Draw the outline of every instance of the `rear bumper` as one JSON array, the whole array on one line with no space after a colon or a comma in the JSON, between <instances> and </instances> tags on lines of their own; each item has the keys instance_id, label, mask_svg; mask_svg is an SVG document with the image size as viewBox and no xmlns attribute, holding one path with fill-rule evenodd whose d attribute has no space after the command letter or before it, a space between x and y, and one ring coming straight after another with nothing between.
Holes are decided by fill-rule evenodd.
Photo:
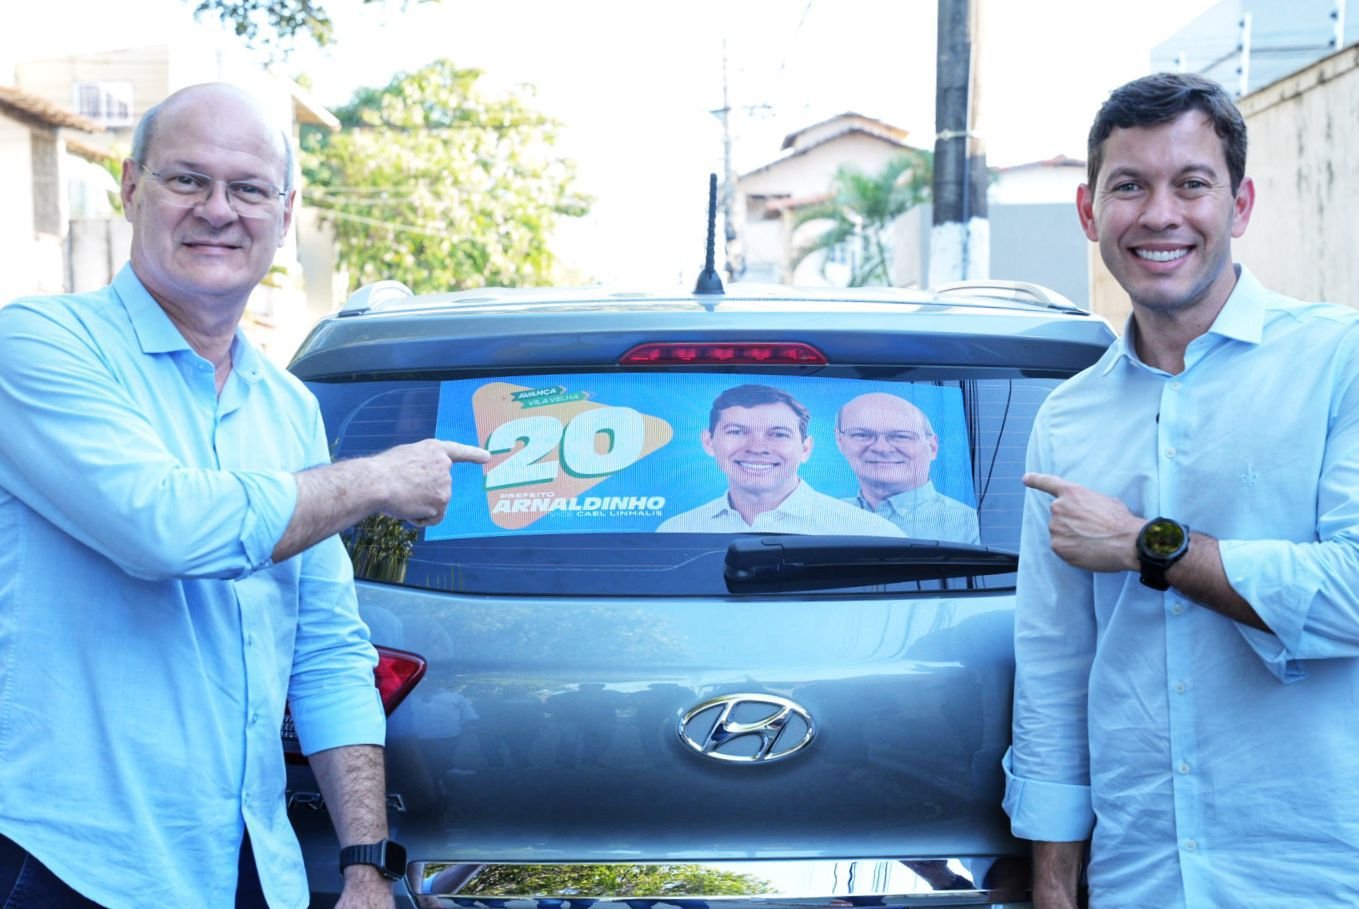
<instances>
[{"instance_id":1,"label":"rear bumper","mask_svg":"<svg viewBox=\"0 0 1359 909\"><path fill-rule=\"evenodd\" d=\"M407 879L416 904L423 909L851 909L855 907L987 906L1016 908L1029 906L1030 865L1017 857L969 857L961 858L753 861L670 863L545 864L418 861L409 865Z\"/></svg>"}]
</instances>

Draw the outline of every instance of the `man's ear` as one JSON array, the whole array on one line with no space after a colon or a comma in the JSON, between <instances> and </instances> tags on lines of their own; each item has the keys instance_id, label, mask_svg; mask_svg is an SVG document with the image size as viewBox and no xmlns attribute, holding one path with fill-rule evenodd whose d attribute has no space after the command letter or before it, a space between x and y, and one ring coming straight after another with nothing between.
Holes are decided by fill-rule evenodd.
<instances>
[{"instance_id":1,"label":"man's ear","mask_svg":"<svg viewBox=\"0 0 1359 909\"><path fill-rule=\"evenodd\" d=\"M283 221L278 244L280 248L283 246L290 228L294 210L294 206L297 196L298 190L295 188L290 190L285 198L284 203Z\"/></svg>"},{"instance_id":2,"label":"man's ear","mask_svg":"<svg viewBox=\"0 0 1359 909\"><path fill-rule=\"evenodd\" d=\"M813 449L814 441L812 436L808 435L802 439L802 453L800 463L806 463L810 457Z\"/></svg>"},{"instance_id":3,"label":"man's ear","mask_svg":"<svg viewBox=\"0 0 1359 909\"><path fill-rule=\"evenodd\" d=\"M712 446L712 433L708 430L703 430L700 435L700 439L703 449L709 456L716 457L715 453Z\"/></svg>"},{"instance_id":4,"label":"man's ear","mask_svg":"<svg viewBox=\"0 0 1359 909\"><path fill-rule=\"evenodd\" d=\"M1240 238L1245 232L1252 213L1255 200L1255 188L1252 180L1247 176L1239 186L1233 202L1234 207L1231 234L1233 238Z\"/></svg>"},{"instance_id":5,"label":"man's ear","mask_svg":"<svg viewBox=\"0 0 1359 909\"><path fill-rule=\"evenodd\" d=\"M1081 227L1088 239L1094 242L1098 242L1098 233L1093 210L1094 198L1094 192L1088 184L1082 184L1077 187L1076 204L1077 212Z\"/></svg>"},{"instance_id":6,"label":"man's ear","mask_svg":"<svg viewBox=\"0 0 1359 909\"><path fill-rule=\"evenodd\" d=\"M123 159L120 184L120 197L123 207L125 218L131 222L131 207L135 193L140 183L141 175L140 165L130 157Z\"/></svg>"}]
</instances>

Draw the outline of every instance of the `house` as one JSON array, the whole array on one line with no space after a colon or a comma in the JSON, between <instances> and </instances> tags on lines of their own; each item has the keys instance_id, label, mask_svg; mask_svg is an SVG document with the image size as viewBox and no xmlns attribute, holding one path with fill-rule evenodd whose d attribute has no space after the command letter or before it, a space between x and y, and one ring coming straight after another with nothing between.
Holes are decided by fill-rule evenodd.
<instances>
[{"instance_id":1,"label":"house","mask_svg":"<svg viewBox=\"0 0 1359 909\"><path fill-rule=\"evenodd\" d=\"M82 121L97 126L81 147L86 159L120 161L130 153L134 125L148 108L182 87L206 81L228 81L261 99L280 123L289 124L296 148L303 123L337 130L340 123L303 88L270 72L244 47L210 30L186 27L162 43L18 61L14 68L16 81L23 91L52 105L67 104L81 112ZM273 271L251 297L242 325L254 344L277 362L285 362L317 319L333 310L345 285L336 282L333 239L303 203L295 209L294 226L276 257ZM120 269L128 257L130 232L121 214L94 208L73 212L66 287L77 292L103 285Z\"/></svg>"},{"instance_id":2,"label":"house","mask_svg":"<svg viewBox=\"0 0 1359 909\"><path fill-rule=\"evenodd\" d=\"M907 143L907 131L855 112L846 112L786 135L782 143L783 156L739 177L735 185L735 217L744 263L743 280L774 282L809 286L847 283L849 272L847 257L855 254L852 249L834 249L828 258L819 254L807 258L794 270L790 266L796 250L816 236L817 224L811 223L798 227L794 223L799 210L828 199L835 174L842 166L853 166L866 173L880 172L892 159L904 152L919 151ZM929 222L914 210L897 221L893 282L896 286L919 286L925 276L923 252L928 243Z\"/></svg>"},{"instance_id":3,"label":"house","mask_svg":"<svg viewBox=\"0 0 1359 909\"><path fill-rule=\"evenodd\" d=\"M71 195L68 182L88 179L79 162L67 153L74 136L90 136L103 130L99 124L49 100L11 85L0 84L0 197L6 200L6 216L0 219L0 306L24 294L61 292L67 285L66 256Z\"/></svg>"},{"instance_id":4,"label":"house","mask_svg":"<svg viewBox=\"0 0 1359 909\"><path fill-rule=\"evenodd\" d=\"M815 237L816 222L794 227L799 211L829 198L833 179L840 166L850 165L872 175L901 153L918 151L906 142L906 131L858 114L846 113L790 134L783 142L784 156L738 178L736 213L744 219L741 228L745 259L744 279L806 285L848 283L854 244L805 259L794 272L789 266L797 249ZM993 170L988 194L989 274L995 278L1041 284L1084 306L1090 304L1096 254L1081 230L1074 208L1076 188L1085 178L1085 161L1062 156ZM909 210L893 224L889 235L893 247L891 284L904 288L927 285L933 209L927 202Z\"/></svg>"}]
</instances>

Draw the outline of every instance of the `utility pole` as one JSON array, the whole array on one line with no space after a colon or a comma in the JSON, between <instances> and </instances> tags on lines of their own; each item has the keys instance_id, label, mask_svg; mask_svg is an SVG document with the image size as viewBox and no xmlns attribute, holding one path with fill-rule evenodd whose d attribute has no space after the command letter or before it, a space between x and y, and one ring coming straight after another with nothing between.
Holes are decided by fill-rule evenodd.
<instances>
[{"instance_id":1,"label":"utility pole","mask_svg":"<svg viewBox=\"0 0 1359 909\"><path fill-rule=\"evenodd\" d=\"M724 248L725 268L729 282L739 280L744 273L744 260L737 241L737 233L733 218L734 198L734 176L732 160L731 107L729 100L727 47L725 37L722 44L722 108L717 113L722 123L723 134L724 173L721 200L724 225Z\"/></svg>"},{"instance_id":2,"label":"utility pole","mask_svg":"<svg viewBox=\"0 0 1359 909\"><path fill-rule=\"evenodd\" d=\"M936 115L936 137L934 149L933 222L930 247L929 280L931 287L954 281L986 278L989 274L989 224L986 217L986 193L988 182L984 148L976 129L978 105L977 51L974 36L978 34L979 0L938 0Z\"/></svg>"}]
</instances>

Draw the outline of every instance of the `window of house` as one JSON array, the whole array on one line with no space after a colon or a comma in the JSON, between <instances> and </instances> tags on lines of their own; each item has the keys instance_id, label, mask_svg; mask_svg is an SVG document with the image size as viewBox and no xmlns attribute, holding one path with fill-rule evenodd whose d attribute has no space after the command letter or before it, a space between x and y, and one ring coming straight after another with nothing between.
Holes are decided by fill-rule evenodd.
<instances>
[{"instance_id":1,"label":"window of house","mask_svg":"<svg viewBox=\"0 0 1359 909\"><path fill-rule=\"evenodd\" d=\"M34 131L31 135L31 152L34 214L34 228L36 232L58 235L62 234L57 143L55 137Z\"/></svg>"},{"instance_id":2,"label":"window of house","mask_svg":"<svg viewBox=\"0 0 1359 909\"><path fill-rule=\"evenodd\" d=\"M82 82L75 85L75 107L80 114L106 126L132 126L132 86L130 82Z\"/></svg>"}]
</instances>

